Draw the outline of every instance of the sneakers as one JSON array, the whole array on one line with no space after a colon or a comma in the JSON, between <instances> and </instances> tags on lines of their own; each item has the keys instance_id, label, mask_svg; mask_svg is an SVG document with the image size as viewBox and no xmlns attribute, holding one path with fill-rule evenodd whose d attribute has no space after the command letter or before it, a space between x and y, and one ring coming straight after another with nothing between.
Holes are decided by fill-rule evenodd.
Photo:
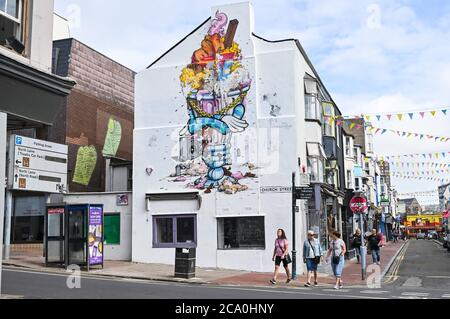
<instances>
[{"instance_id":1,"label":"sneakers","mask_svg":"<svg viewBox=\"0 0 450 319\"><path fill-rule=\"evenodd\" d=\"M314 287L318 287L318 282L315 282L314 285Z\"/></svg>"},{"instance_id":2,"label":"sneakers","mask_svg":"<svg viewBox=\"0 0 450 319\"><path fill-rule=\"evenodd\" d=\"M334 288L335 290L339 290L341 288L337 285L335 285Z\"/></svg>"},{"instance_id":3,"label":"sneakers","mask_svg":"<svg viewBox=\"0 0 450 319\"><path fill-rule=\"evenodd\" d=\"M309 282L304 285L306 287L311 287L311 284Z\"/></svg>"},{"instance_id":4,"label":"sneakers","mask_svg":"<svg viewBox=\"0 0 450 319\"><path fill-rule=\"evenodd\" d=\"M271 279L270 282L272 285L276 285L278 283L273 279Z\"/></svg>"},{"instance_id":5,"label":"sneakers","mask_svg":"<svg viewBox=\"0 0 450 319\"><path fill-rule=\"evenodd\" d=\"M286 284L289 284L292 280L293 279L287 279Z\"/></svg>"}]
</instances>

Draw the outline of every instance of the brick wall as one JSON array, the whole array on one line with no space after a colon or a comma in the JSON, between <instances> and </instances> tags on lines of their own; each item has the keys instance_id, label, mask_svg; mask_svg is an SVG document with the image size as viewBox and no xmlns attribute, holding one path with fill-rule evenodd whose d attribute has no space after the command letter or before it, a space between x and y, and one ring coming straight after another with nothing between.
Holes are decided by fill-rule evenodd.
<instances>
[{"instance_id":1,"label":"brick wall","mask_svg":"<svg viewBox=\"0 0 450 319\"><path fill-rule=\"evenodd\" d=\"M110 102L114 105L130 108L134 108L134 79L135 73L131 70L121 65L78 41L74 39L72 41L68 74L77 81L76 90L83 92L98 99Z\"/></svg>"},{"instance_id":2,"label":"brick wall","mask_svg":"<svg viewBox=\"0 0 450 319\"><path fill-rule=\"evenodd\" d=\"M110 117L121 123L122 131L122 138L116 157L132 161L132 154L134 118L134 72L74 39L67 39L54 42L54 54L58 53L57 59L54 59L54 73L63 76L67 75L78 83L67 99L65 111L62 115L64 125L55 126L51 132L57 139L61 139L61 129L64 133L62 143L69 144L68 180L70 192L92 192L105 190L105 160L102 155L102 151L107 131L107 127ZM88 186L72 183L79 147L94 145L97 153L97 160L95 169Z\"/></svg>"},{"instance_id":3,"label":"brick wall","mask_svg":"<svg viewBox=\"0 0 450 319\"><path fill-rule=\"evenodd\" d=\"M68 98L67 111L66 134L66 142L69 146L69 161L68 165L69 175L69 190L72 192L95 191L104 191L105 185L104 169L105 171L105 161L102 155L103 146L106 137L108 120L112 118L120 122L122 129L122 138L116 157L128 160L132 160L133 113L131 111L116 107L77 91L73 91ZM93 145L97 151L97 161L95 169L90 182L87 187L72 182L76 162L76 158L79 147Z\"/></svg>"}]
</instances>

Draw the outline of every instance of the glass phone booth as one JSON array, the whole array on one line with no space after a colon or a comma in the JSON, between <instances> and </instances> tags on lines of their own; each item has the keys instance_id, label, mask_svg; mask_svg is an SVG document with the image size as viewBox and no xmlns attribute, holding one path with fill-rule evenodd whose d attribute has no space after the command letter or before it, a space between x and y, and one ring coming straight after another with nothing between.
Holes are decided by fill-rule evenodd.
<instances>
[{"instance_id":1,"label":"glass phone booth","mask_svg":"<svg viewBox=\"0 0 450 319\"><path fill-rule=\"evenodd\" d=\"M86 267L88 271L91 266L103 266L104 257L103 253L104 239L103 227L104 229L103 205L98 205L85 204L81 205L59 205L47 206L46 223L46 265L56 264L63 265L67 268L71 265L77 265L81 267Z\"/></svg>"}]
</instances>

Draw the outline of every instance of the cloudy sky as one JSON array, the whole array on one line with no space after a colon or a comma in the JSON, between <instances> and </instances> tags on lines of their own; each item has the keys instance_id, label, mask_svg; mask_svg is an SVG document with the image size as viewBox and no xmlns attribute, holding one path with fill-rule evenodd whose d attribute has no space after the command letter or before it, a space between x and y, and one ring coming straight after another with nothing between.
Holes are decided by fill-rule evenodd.
<instances>
[{"instance_id":1,"label":"cloudy sky","mask_svg":"<svg viewBox=\"0 0 450 319\"><path fill-rule=\"evenodd\" d=\"M450 137L448 122L450 118L450 1L434 0L388 0L384 1L368 0L297 0L253 0L256 22L256 33L268 39L299 38L335 101L344 114L381 113L449 107L448 115L439 114L432 118L429 114L423 119L386 120L374 121L374 126L437 136ZM223 0L219 1L177 0L151 1L145 0L55 0L55 11L70 20L71 26L71 35L134 70L139 72L208 17L211 5L243 1ZM388 133L375 138L375 151L381 155L440 152L450 152L450 142L440 143L403 138ZM400 192L407 192L436 189L438 183L411 180L393 179ZM434 198L424 197L421 202L437 202ZM440 159L432 162L449 163L450 154L446 160Z\"/></svg>"}]
</instances>

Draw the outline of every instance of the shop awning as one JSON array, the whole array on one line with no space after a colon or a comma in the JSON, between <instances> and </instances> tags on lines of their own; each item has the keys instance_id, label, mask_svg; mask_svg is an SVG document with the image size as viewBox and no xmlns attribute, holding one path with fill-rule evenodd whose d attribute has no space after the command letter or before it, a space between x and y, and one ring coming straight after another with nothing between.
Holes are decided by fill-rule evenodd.
<instances>
[{"instance_id":1,"label":"shop awning","mask_svg":"<svg viewBox=\"0 0 450 319\"><path fill-rule=\"evenodd\" d=\"M76 83L69 79L60 77L34 68L16 61L15 60L0 54L0 87L4 93L1 97L0 102L0 110L10 115L8 119L9 129L18 128L36 127L38 125L44 125L51 126L55 121L56 117L64 106L65 99L73 87Z\"/></svg>"}]
</instances>

